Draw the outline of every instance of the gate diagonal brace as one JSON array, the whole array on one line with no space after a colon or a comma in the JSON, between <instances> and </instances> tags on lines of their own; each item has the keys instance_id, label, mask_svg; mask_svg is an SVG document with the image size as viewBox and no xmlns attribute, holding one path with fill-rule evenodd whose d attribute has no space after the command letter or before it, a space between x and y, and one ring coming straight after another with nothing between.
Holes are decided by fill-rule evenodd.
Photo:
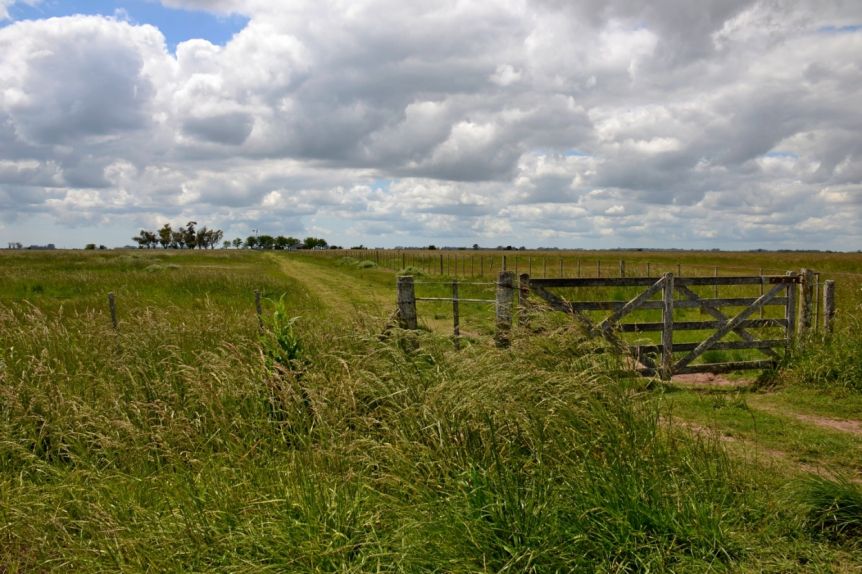
<instances>
[{"instance_id":1,"label":"gate diagonal brace","mask_svg":"<svg viewBox=\"0 0 862 574\"><path fill-rule=\"evenodd\" d=\"M530 289L544 300L555 310L570 314L587 334L591 336L601 335L621 353L630 355L638 362L646 367L652 369L656 367L655 363L650 357L640 354L638 347L631 348L610 329L595 325L590 319L562 298L535 284L531 284Z\"/></svg>"},{"instance_id":2,"label":"gate diagonal brace","mask_svg":"<svg viewBox=\"0 0 862 574\"><path fill-rule=\"evenodd\" d=\"M623 306L603 321L597 327L603 334L609 332L620 319L631 312L635 310L662 288L665 283L665 278L662 277L646 290L641 293L637 296L629 301Z\"/></svg>"},{"instance_id":3,"label":"gate diagonal brace","mask_svg":"<svg viewBox=\"0 0 862 574\"><path fill-rule=\"evenodd\" d=\"M702 342L689 354L678 361L673 367L674 371L684 368L695 359L706 351L728 333L736 329L740 323L747 319L752 314L766 303L773 299L782 291L786 289L786 285L780 284L774 287L768 292L760 297L750 306L745 309L720 328L708 338Z\"/></svg>"},{"instance_id":4,"label":"gate diagonal brace","mask_svg":"<svg viewBox=\"0 0 862 574\"><path fill-rule=\"evenodd\" d=\"M700 303L702 309L714 318L720 321L727 321L728 317L717 307L703 299L685 285L676 284L675 286L678 292L685 296L688 300ZM732 330L738 335L747 342L754 342L760 340L741 327ZM757 350L777 360L781 359L780 355L771 348L758 348Z\"/></svg>"}]
</instances>

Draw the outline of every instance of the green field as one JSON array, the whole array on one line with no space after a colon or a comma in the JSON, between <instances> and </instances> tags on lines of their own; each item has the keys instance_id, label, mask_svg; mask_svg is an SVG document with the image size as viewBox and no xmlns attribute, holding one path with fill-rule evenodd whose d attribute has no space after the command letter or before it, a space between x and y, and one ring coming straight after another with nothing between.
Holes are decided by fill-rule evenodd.
<instances>
[{"instance_id":1,"label":"green field","mask_svg":"<svg viewBox=\"0 0 862 574\"><path fill-rule=\"evenodd\" d=\"M308 253L237 251L153 251L0 253L0 573L41 571L348 572L858 572L862 567L862 260L861 254L633 252L512 253L355 251ZM808 267L837 282L839 316L834 337L816 336L793 352L777 372L738 374L712 383L662 382L625 373L626 364L595 340L587 339L559 313L536 316L530 329L516 328L510 350L493 347L493 306L463 305L461 351L450 342L451 314L447 304L420 303L421 330L407 333L394 326L395 274L408 266L422 284L420 295L445 297L452 277L462 280L461 297L493 298L493 280L505 254L508 268L541 277L546 267L570 276L618 275L622 259L626 275L672 273L712 275L777 274ZM116 294L117 329L111 324L107 293ZM263 294L263 329L255 312L255 290Z\"/></svg>"}]
</instances>

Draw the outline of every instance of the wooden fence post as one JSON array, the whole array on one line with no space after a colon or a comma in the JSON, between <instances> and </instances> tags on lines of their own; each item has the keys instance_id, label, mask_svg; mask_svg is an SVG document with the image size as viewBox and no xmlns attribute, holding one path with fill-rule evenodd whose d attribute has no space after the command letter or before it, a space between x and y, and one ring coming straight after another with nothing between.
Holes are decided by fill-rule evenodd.
<instances>
[{"instance_id":1,"label":"wooden fence post","mask_svg":"<svg viewBox=\"0 0 862 574\"><path fill-rule=\"evenodd\" d=\"M414 287L414 278L411 276L401 276L397 278L397 300L398 320L400 328L414 330L418 328L417 320L416 303Z\"/></svg>"},{"instance_id":2,"label":"wooden fence post","mask_svg":"<svg viewBox=\"0 0 862 574\"><path fill-rule=\"evenodd\" d=\"M793 283L787 284L787 302L785 312L787 347L791 347L795 340L796 336L797 286ZM787 271L785 276L796 277L796 273Z\"/></svg>"},{"instance_id":3,"label":"wooden fence post","mask_svg":"<svg viewBox=\"0 0 862 574\"><path fill-rule=\"evenodd\" d=\"M499 275L496 292L496 330L495 339L497 347L504 348L510 346L511 340L513 293L514 273L507 271L502 271Z\"/></svg>"},{"instance_id":4,"label":"wooden fence post","mask_svg":"<svg viewBox=\"0 0 862 574\"><path fill-rule=\"evenodd\" d=\"M530 275L526 273L519 276L519 327L525 327L529 326L529 302L530 280Z\"/></svg>"},{"instance_id":5,"label":"wooden fence post","mask_svg":"<svg viewBox=\"0 0 862 574\"><path fill-rule=\"evenodd\" d=\"M459 289L457 280L452 282L453 319L453 343L456 350L460 349L460 327L459 304Z\"/></svg>"},{"instance_id":6,"label":"wooden fence post","mask_svg":"<svg viewBox=\"0 0 862 574\"><path fill-rule=\"evenodd\" d=\"M113 328L115 331L118 330L118 324L116 310L115 296L113 292L108 292L108 302L110 315Z\"/></svg>"},{"instance_id":7,"label":"wooden fence post","mask_svg":"<svg viewBox=\"0 0 862 574\"><path fill-rule=\"evenodd\" d=\"M830 336L834 330L835 300L835 284L834 280L826 280L824 284L823 293L823 330L826 337Z\"/></svg>"},{"instance_id":8,"label":"wooden fence post","mask_svg":"<svg viewBox=\"0 0 862 574\"><path fill-rule=\"evenodd\" d=\"M625 275L625 264L624 260L620 260L619 263L619 277L624 279Z\"/></svg>"},{"instance_id":9,"label":"wooden fence post","mask_svg":"<svg viewBox=\"0 0 862 574\"><path fill-rule=\"evenodd\" d=\"M674 285L674 275L671 273L665 273L664 278L662 304L662 317L663 327L661 339L662 341L662 352L660 373L661 379L667 381L672 378L673 370L673 335Z\"/></svg>"},{"instance_id":10,"label":"wooden fence post","mask_svg":"<svg viewBox=\"0 0 862 574\"><path fill-rule=\"evenodd\" d=\"M802 282L799 287L800 293L800 311L798 328L800 336L807 336L811 331L813 324L815 293L814 271L807 269L801 269Z\"/></svg>"}]
</instances>

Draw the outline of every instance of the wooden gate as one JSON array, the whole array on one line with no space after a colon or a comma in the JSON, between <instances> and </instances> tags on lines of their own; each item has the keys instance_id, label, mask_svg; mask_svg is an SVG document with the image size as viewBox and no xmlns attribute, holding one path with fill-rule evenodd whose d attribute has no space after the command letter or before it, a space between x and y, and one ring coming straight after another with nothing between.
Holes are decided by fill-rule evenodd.
<instances>
[{"instance_id":1,"label":"wooden gate","mask_svg":"<svg viewBox=\"0 0 862 574\"><path fill-rule=\"evenodd\" d=\"M772 368L781 360L795 334L796 290L801 278L793 272L783 276L723 277L676 277L670 272L659 278L607 278L531 279L528 274L520 276L520 298L522 310L530 308L530 295L536 295L553 309L569 314L590 334L603 337L619 350L631 356L638 371L645 375L660 375L665 381L675 374ZM646 288L628 301L592 300L566 300L550 288L602 288L642 287ZM696 363L707 351L738 350L753 349L762 357L756 360ZM759 296L721 298L717 297L719 286L745 286L759 286ZM661 310L661 322L623 322L634 310ZM708 321L676 320L673 315L676 310L693 309L711 317ZM674 333L681 331L713 331L700 341L674 342ZM659 341L632 343L626 341L624 333L660 333ZM713 298L696 293L695 287L713 286ZM600 321L594 317L596 311L612 311ZM768 307L783 307L783 311L776 309L766 317L764 311ZM742 308L733 314L721 309L728 307ZM736 340L722 340L733 333Z\"/></svg>"}]
</instances>

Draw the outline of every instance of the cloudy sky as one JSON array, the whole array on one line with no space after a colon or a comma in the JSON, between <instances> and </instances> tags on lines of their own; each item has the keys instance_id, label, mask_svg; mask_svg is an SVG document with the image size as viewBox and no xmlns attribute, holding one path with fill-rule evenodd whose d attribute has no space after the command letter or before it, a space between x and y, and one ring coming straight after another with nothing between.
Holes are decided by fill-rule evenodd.
<instances>
[{"instance_id":1,"label":"cloudy sky","mask_svg":"<svg viewBox=\"0 0 862 574\"><path fill-rule=\"evenodd\" d=\"M427 0L0 0L0 246L13 241L80 247L89 242L124 246L139 229L193 220L223 229L227 238L260 233L321 236L342 245L510 245L574 247L795 248L862 250L862 3L858 0Z\"/></svg>"}]
</instances>

